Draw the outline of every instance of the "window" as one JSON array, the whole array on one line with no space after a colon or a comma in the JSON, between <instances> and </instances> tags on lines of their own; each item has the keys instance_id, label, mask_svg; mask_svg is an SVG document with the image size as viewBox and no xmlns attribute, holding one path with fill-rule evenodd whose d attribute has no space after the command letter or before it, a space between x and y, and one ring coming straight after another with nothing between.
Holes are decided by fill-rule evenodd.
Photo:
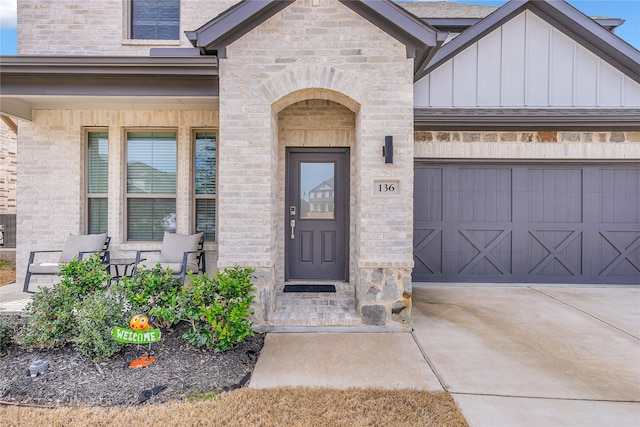
<instances>
[{"instance_id":1,"label":"window","mask_svg":"<svg viewBox=\"0 0 640 427\"><path fill-rule=\"evenodd\" d=\"M195 168L195 183L194 187L195 197L195 215L196 233L202 232L208 241L215 241L216 221L216 132L197 132L195 136Z\"/></svg>"},{"instance_id":2,"label":"window","mask_svg":"<svg viewBox=\"0 0 640 427\"><path fill-rule=\"evenodd\" d=\"M108 132L87 132L87 224L87 229L88 233L93 234L106 233L108 226L108 200L107 196L108 188Z\"/></svg>"},{"instance_id":3,"label":"window","mask_svg":"<svg viewBox=\"0 0 640 427\"><path fill-rule=\"evenodd\" d=\"M126 182L127 214L127 240L162 240L165 231L176 232L176 153L177 141L175 132L128 132L127 137L127 159Z\"/></svg>"},{"instance_id":4,"label":"window","mask_svg":"<svg viewBox=\"0 0 640 427\"><path fill-rule=\"evenodd\" d=\"M179 0L131 0L131 22L130 37L133 39L158 40L179 40L180 4Z\"/></svg>"}]
</instances>

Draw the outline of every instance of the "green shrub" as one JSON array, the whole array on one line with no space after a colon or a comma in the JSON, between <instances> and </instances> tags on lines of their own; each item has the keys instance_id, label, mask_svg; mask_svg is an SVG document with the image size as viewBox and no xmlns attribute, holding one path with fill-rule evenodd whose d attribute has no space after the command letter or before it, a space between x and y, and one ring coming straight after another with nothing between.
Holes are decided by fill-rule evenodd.
<instances>
[{"instance_id":1,"label":"green shrub","mask_svg":"<svg viewBox=\"0 0 640 427\"><path fill-rule=\"evenodd\" d=\"M28 348L53 348L62 347L72 340L75 334L75 318L73 311L78 299L73 289L59 282L52 288L40 288L39 292L35 294L26 309L28 319L18 335L18 340L21 345Z\"/></svg>"},{"instance_id":2,"label":"green shrub","mask_svg":"<svg viewBox=\"0 0 640 427\"><path fill-rule=\"evenodd\" d=\"M84 260L75 259L61 266L61 281L51 288L41 287L27 307L27 322L18 335L18 340L21 345L28 348L56 348L61 347L74 340L77 335L75 309L79 308L84 299L96 293L104 293L106 284L110 277L101 261L96 254Z\"/></svg>"},{"instance_id":3,"label":"green shrub","mask_svg":"<svg viewBox=\"0 0 640 427\"><path fill-rule=\"evenodd\" d=\"M161 266L158 264L151 269L143 267L139 268L135 278L127 277L123 278L121 285L121 292L130 300L131 304L135 306L139 313L149 314L154 317L154 321L159 327L169 328L180 320L177 316L177 303L178 295L182 287L182 281L180 277L172 276L170 272L166 272L162 270Z\"/></svg>"},{"instance_id":4,"label":"green shrub","mask_svg":"<svg viewBox=\"0 0 640 427\"><path fill-rule=\"evenodd\" d=\"M178 313L179 317L190 322L191 328L185 333L184 338L194 345L213 348L217 351L228 350L244 340L247 336L252 335L252 323L248 318L253 313L250 309L254 297L251 293L253 289L251 281L253 269L235 267L216 272L213 277L206 275L190 276L192 282L183 288L178 298Z\"/></svg>"},{"instance_id":5,"label":"green shrub","mask_svg":"<svg viewBox=\"0 0 640 427\"><path fill-rule=\"evenodd\" d=\"M127 327L131 316L125 299L114 293L110 292L106 294L100 293L94 293L82 301L77 312L77 336L74 341L81 353L94 360L109 358L122 349L126 345L113 339L111 333L114 326Z\"/></svg>"},{"instance_id":6,"label":"green shrub","mask_svg":"<svg viewBox=\"0 0 640 427\"><path fill-rule=\"evenodd\" d=\"M10 321L1 317L0 318L0 352L4 351L11 343L13 338L14 330L14 324Z\"/></svg>"},{"instance_id":7,"label":"green shrub","mask_svg":"<svg viewBox=\"0 0 640 427\"><path fill-rule=\"evenodd\" d=\"M78 260L77 257L68 263L62 264L60 274L62 284L71 288L76 295L83 298L94 292L104 291L106 285L111 276L107 273L105 264L101 263L99 254L95 254L83 260Z\"/></svg>"},{"instance_id":8,"label":"green shrub","mask_svg":"<svg viewBox=\"0 0 640 427\"><path fill-rule=\"evenodd\" d=\"M136 277L124 277L105 291L104 283L110 278L96 255L84 261L75 260L62 267L62 281L49 289L45 288L35 295L27 310L27 320L17 337L20 344L29 348L57 348L73 341L82 353L93 359L109 358L121 349L123 344L112 339L111 332L114 326L126 327L131 316L137 313L150 315L154 318L153 323L157 326L168 328L180 321L186 321L192 326L183 337L194 345L223 351L233 347L252 334L252 325L250 321L253 286L251 282L253 269L235 267L211 275L190 275L190 284L183 286L181 279L163 271L159 264L151 269L140 268Z\"/></svg>"}]
</instances>

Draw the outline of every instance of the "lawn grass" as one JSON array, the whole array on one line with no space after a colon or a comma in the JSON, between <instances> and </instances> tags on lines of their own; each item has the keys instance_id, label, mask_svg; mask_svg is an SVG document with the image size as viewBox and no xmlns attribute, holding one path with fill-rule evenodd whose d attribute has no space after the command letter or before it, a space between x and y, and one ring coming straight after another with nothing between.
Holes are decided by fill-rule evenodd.
<instances>
[{"instance_id":1,"label":"lawn grass","mask_svg":"<svg viewBox=\"0 0 640 427\"><path fill-rule=\"evenodd\" d=\"M0 417L3 426L24 426L39 425L68 427L75 426L171 425L190 426L312 426L316 427L327 426L385 426L462 427L468 425L450 396L446 393L411 390L352 389L338 390L322 388L282 388L258 390L244 388L219 395L203 399L196 398L190 401L158 405L146 404L136 407L42 409L4 406L0 408Z\"/></svg>"},{"instance_id":2,"label":"lawn grass","mask_svg":"<svg viewBox=\"0 0 640 427\"><path fill-rule=\"evenodd\" d=\"M16 269L15 264L7 261L0 261L0 286L4 286L9 284L15 282L16 278Z\"/></svg>"}]
</instances>

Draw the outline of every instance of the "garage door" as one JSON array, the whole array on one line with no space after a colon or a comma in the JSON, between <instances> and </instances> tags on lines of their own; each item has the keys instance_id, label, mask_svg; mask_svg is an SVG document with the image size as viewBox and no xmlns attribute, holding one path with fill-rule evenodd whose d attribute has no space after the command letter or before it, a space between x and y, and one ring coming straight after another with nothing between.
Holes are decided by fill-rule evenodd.
<instances>
[{"instance_id":1,"label":"garage door","mask_svg":"<svg viewBox=\"0 0 640 427\"><path fill-rule=\"evenodd\" d=\"M638 163L606 165L582 164L551 165L547 164L440 164L418 163L415 169L414 204L414 281L467 282L597 283L640 283L640 167Z\"/></svg>"}]
</instances>

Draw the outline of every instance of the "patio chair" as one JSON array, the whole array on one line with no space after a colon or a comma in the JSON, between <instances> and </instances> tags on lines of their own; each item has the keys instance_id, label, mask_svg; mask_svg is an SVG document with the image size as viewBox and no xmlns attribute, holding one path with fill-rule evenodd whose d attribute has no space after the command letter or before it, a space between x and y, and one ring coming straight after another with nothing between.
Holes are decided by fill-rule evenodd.
<instances>
[{"instance_id":1,"label":"patio chair","mask_svg":"<svg viewBox=\"0 0 640 427\"><path fill-rule=\"evenodd\" d=\"M206 263L204 249L204 237L202 233L187 235L165 232L161 249L157 250L138 250L136 256L136 266L142 261L142 255L146 253L159 253L158 262L164 270L171 269L172 275L181 277L183 285L187 272L202 273L206 273Z\"/></svg>"},{"instance_id":2,"label":"patio chair","mask_svg":"<svg viewBox=\"0 0 640 427\"><path fill-rule=\"evenodd\" d=\"M66 240L62 250L51 250L31 251L30 253L24 285L23 292L33 293L36 291L30 291L29 286L32 275L59 275L61 264L70 262L76 257L80 260L84 259L85 255L98 253L102 263L108 264L109 260L109 247L111 238L105 233L101 234L77 235L69 235ZM35 258L37 254L48 253L55 253L58 252L62 254L57 262L36 262Z\"/></svg>"}]
</instances>

